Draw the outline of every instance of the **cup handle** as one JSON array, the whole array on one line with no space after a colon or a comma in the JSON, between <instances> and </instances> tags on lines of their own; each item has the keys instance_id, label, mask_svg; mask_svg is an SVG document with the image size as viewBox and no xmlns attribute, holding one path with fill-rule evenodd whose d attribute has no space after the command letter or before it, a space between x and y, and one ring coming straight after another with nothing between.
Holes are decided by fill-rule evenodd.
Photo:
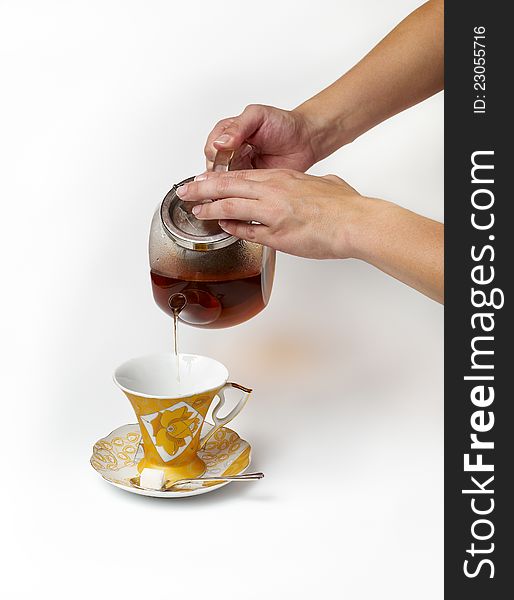
<instances>
[{"instance_id":1,"label":"cup handle","mask_svg":"<svg viewBox=\"0 0 514 600\"><path fill-rule=\"evenodd\" d=\"M248 388L236 383L231 382L227 382L217 393L219 400L212 413L212 418L214 422L214 427L204 436L200 440L199 448L202 449L209 440L218 430L237 416L245 406L252 389ZM229 414L222 418L217 417L220 410L223 406L225 402L225 390L231 387L240 390L243 392L242 396L237 405L231 410Z\"/></svg>"}]
</instances>

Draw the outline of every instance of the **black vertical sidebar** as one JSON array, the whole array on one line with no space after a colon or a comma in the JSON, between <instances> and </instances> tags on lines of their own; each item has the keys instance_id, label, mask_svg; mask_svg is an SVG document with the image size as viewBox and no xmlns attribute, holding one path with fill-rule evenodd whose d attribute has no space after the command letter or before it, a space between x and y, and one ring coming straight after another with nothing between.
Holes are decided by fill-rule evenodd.
<instances>
[{"instance_id":1,"label":"black vertical sidebar","mask_svg":"<svg viewBox=\"0 0 514 600\"><path fill-rule=\"evenodd\" d=\"M509 92L512 88L514 26L506 13L510 3L469 0L465 2L446 2L445 13L445 418L445 599L500 600L514 595L514 555L511 538L514 503L509 491L514 480L514 364L512 311L514 266L514 154L507 141L513 138L512 112L514 104ZM466 454L468 463L476 470L465 470ZM478 164L473 182L473 161Z\"/></svg>"}]
</instances>

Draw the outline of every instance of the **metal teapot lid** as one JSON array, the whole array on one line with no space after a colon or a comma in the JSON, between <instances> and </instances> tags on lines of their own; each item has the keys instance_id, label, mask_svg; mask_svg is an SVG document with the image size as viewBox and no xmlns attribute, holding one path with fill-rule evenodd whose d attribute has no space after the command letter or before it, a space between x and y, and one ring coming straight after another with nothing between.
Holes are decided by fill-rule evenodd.
<instances>
[{"instance_id":1,"label":"metal teapot lid","mask_svg":"<svg viewBox=\"0 0 514 600\"><path fill-rule=\"evenodd\" d=\"M213 220L200 220L195 217L191 209L197 204L193 202L183 202L176 193L177 188L183 184L194 180L193 176L174 185L162 202L160 212L162 224L165 231L179 246L189 249L200 251L207 251L227 247L239 239L221 229L217 221ZM217 151L213 171L228 171L233 154L233 151Z\"/></svg>"}]
</instances>

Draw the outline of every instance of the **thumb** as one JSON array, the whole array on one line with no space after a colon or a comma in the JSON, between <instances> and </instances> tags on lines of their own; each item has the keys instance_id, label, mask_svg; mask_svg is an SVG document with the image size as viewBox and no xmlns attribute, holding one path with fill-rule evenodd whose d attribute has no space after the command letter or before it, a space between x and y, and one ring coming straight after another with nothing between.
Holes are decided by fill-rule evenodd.
<instances>
[{"instance_id":1,"label":"thumb","mask_svg":"<svg viewBox=\"0 0 514 600\"><path fill-rule=\"evenodd\" d=\"M213 143L216 149L221 149L236 150L242 145L245 140L249 138L259 129L266 119L267 111L267 107L262 105L248 105L238 117L234 118L230 124L225 128L223 132Z\"/></svg>"}]
</instances>

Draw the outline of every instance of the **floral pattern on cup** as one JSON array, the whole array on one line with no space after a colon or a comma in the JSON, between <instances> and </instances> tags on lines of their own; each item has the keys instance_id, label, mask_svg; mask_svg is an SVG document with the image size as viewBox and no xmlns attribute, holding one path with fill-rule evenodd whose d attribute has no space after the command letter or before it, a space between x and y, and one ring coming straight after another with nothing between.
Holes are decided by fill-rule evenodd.
<instances>
[{"instance_id":1,"label":"floral pattern on cup","mask_svg":"<svg viewBox=\"0 0 514 600\"><path fill-rule=\"evenodd\" d=\"M163 461L168 462L177 457L187 448L192 440L199 430L203 422L203 419L200 413L183 401L179 403L157 412L141 416L141 419L159 455Z\"/></svg>"},{"instance_id":2,"label":"floral pattern on cup","mask_svg":"<svg viewBox=\"0 0 514 600\"><path fill-rule=\"evenodd\" d=\"M174 456L180 448L186 445L186 440L194 436L200 424L200 419L195 413L188 410L187 406L183 406L172 410L165 410L158 414L151 422L153 430L153 435L155 439L155 445L163 447L170 456Z\"/></svg>"}]
</instances>

